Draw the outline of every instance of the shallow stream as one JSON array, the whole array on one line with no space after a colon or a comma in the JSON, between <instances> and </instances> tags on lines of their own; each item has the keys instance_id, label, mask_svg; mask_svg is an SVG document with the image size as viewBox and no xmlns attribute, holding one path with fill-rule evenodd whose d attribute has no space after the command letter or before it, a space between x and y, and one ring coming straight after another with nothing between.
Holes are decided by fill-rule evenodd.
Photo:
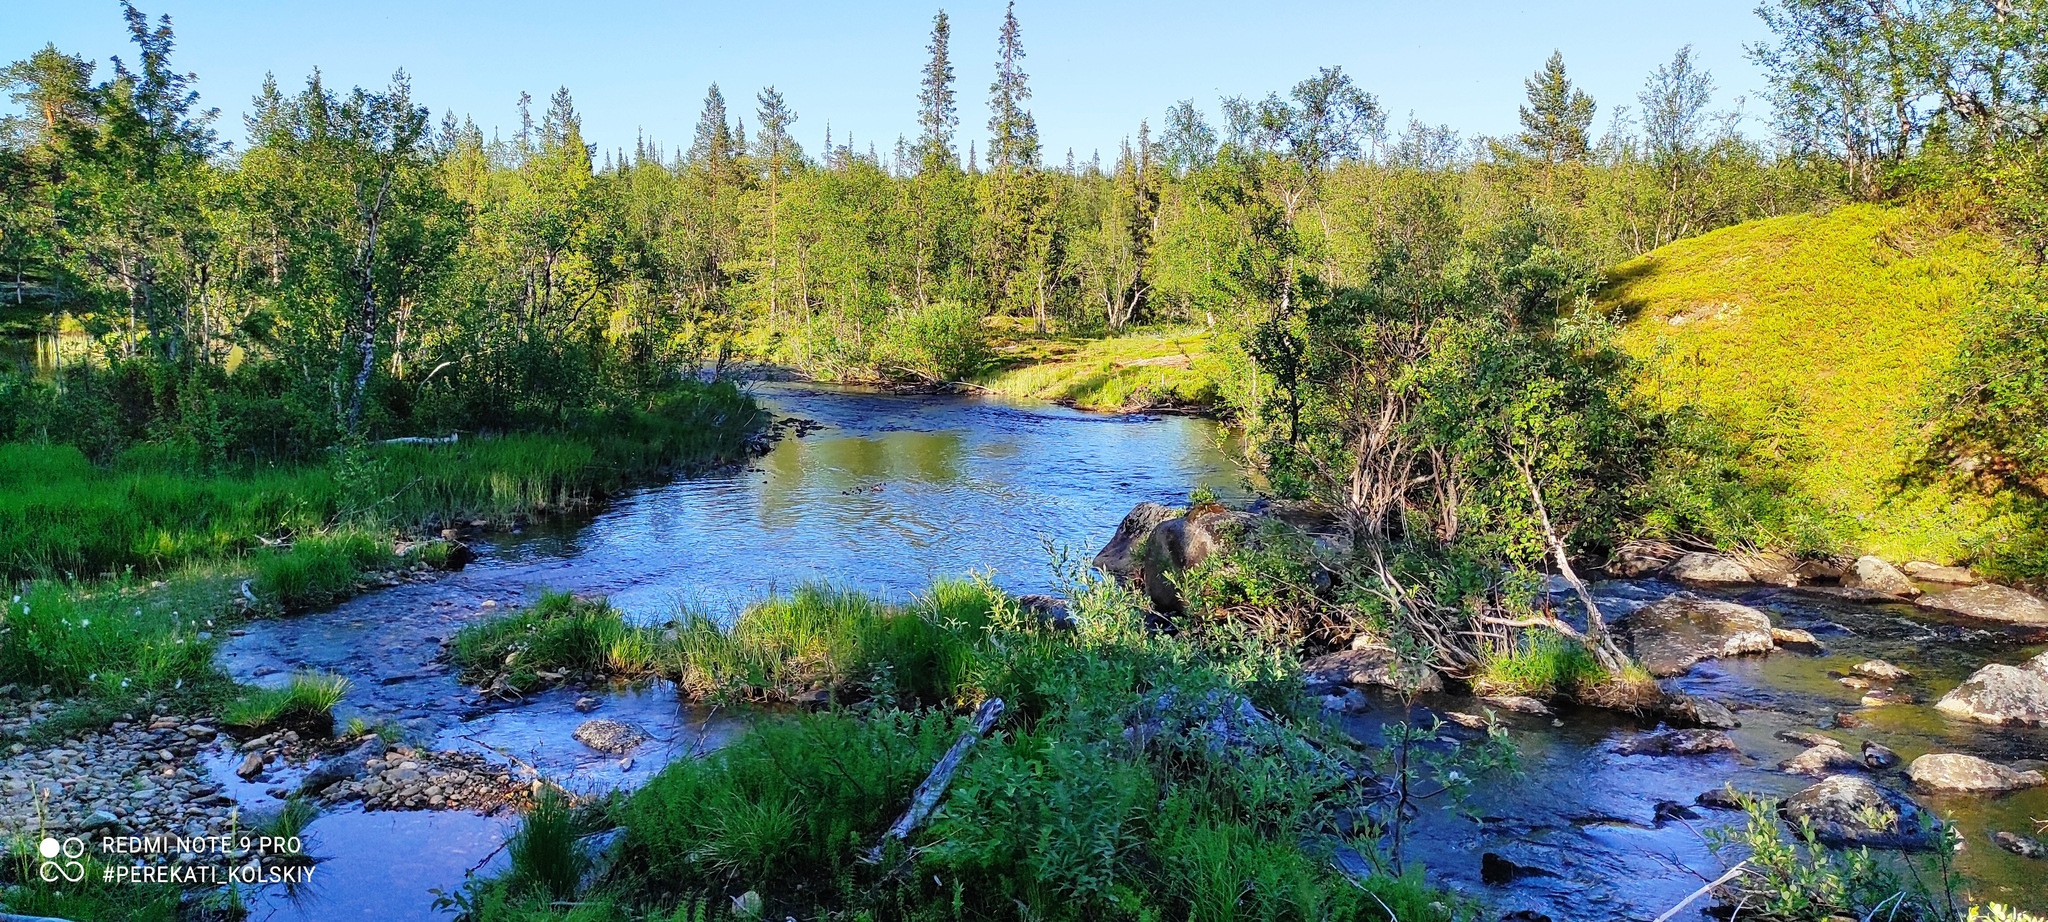
<instances>
[{"instance_id":1,"label":"shallow stream","mask_svg":"<svg viewBox=\"0 0 2048 922\"><path fill-rule=\"evenodd\" d=\"M1180 503L1199 485L1231 500L1249 496L1225 433L1211 422L1177 417L1114 417L982 398L897 395L766 383L755 390L772 412L822 423L822 430L784 439L747 469L635 492L595 516L494 537L464 572L366 594L327 612L249 625L221 649L222 665L241 681L276 682L304 668L342 673L354 682L339 714L397 721L417 740L441 747L473 746L536 766L574 790L638 786L665 762L711 749L744 729L742 719L680 706L666 687L612 690L598 715L578 714L568 691L549 692L511 709L480 702L438 662L441 643L463 624L551 589L606 595L635 619L663 621L685 605L720 613L811 579L903 599L937 578L983 572L1012 593L1054 591L1056 556L1086 562L1136 502ZM1407 854L1439 879L1506 909L1529 909L1559 920L1652 919L1723 868L1703 837L1735 817L1701 808L1699 821L1653 823L1654 806L1726 784L1779 796L1808 783L1773 768L1802 747L1774 737L1778 730L1816 730L1844 710L1867 718L1859 729L1825 731L1852 747L1869 738L1911 757L1942 749L2006 760L2048 758L2048 731L1985 728L1942 717L1929 705L1983 662L2015 663L2038 649L1941 621L1909 606L1853 604L1791 590L1762 589L1728 596L1768 611L1780 626L1809 629L1831 647L1824 657L1787 653L1701 665L1679 685L1737 707L1745 726L1731 733L1743 753L1700 757L1615 755L1610 746L1637 727L1604 711L1508 718L1524 774L1483 786L1472 804L1484 823L1428 811ZM262 893L254 919L432 919L432 889L454 890L468 871L503 862L500 846L513 821L458 812L370 813L344 809L320 817L308 831L314 853L328 858L305 893ZM2048 818L2048 788L1997 798L1920 798L1962 824L1965 867L1976 895L2048 911L2048 867L1993 848L1988 829L2028 830L2027 817ZM1858 694L1826 676L1874 655L1914 670L1917 704L1859 709ZM654 739L629 764L588 751L569 735L586 716L616 716L646 727ZM1352 733L1373 740L1384 724L1441 710L1474 711L1469 698L1382 703L1371 713L1346 719ZM1621 609L1662 597L1678 587L1653 582L1600 585L1603 604ZM1489 851L1540 872L1502 887L1481 879L1481 855ZM276 805L261 785L238 784L225 757L212 767L247 809Z\"/></svg>"}]
</instances>

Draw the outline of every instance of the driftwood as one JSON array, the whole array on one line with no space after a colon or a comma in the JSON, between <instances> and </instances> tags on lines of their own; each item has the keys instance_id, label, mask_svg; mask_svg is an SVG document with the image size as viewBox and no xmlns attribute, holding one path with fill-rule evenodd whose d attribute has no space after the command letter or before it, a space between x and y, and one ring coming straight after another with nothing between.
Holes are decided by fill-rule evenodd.
<instances>
[{"instance_id":1,"label":"driftwood","mask_svg":"<svg viewBox=\"0 0 2048 922\"><path fill-rule=\"evenodd\" d=\"M1746 871L1747 860L1737 864L1722 876L1708 883L1692 893L1672 908L1656 918L1655 922L1667 922L1674 917L1684 908L1700 897L1709 893L1714 889L1742 874Z\"/></svg>"},{"instance_id":2,"label":"driftwood","mask_svg":"<svg viewBox=\"0 0 2048 922\"><path fill-rule=\"evenodd\" d=\"M883 835L882 840L864 856L867 863L879 863L889 839L904 840L933 812L949 786L953 776L974 744L991 729L1006 707L1000 697L984 702L975 714L973 727L958 738L915 791L907 809Z\"/></svg>"},{"instance_id":3,"label":"driftwood","mask_svg":"<svg viewBox=\"0 0 2048 922\"><path fill-rule=\"evenodd\" d=\"M402 437L383 440L381 444L392 445L436 445L453 444L459 441L459 433L452 433L444 437Z\"/></svg>"}]
</instances>

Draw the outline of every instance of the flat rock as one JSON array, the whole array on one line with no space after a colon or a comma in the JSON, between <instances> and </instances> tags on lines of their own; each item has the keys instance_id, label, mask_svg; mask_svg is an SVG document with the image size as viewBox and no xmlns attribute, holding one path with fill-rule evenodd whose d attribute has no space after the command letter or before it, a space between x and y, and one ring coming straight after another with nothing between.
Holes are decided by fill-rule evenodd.
<instances>
[{"instance_id":1,"label":"flat rock","mask_svg":"<svg viewBox=\"0 0 2048 922\"><path fill-rule=\"evenodd\" d=\"M647 734L633 725L607 718L587 720L573 731L573 738L591 748L605 753L620 754L629 752L647 740Z\"/></svg>"},{"instance_id":2,"label":"flat rock","mask_svg":"<svg viewBox=\"0 0 2048 922\"><path fill-rule=\"evenodd\" d=\"M1936 824L1910 799L1858 775L1835 775L1796 793L1780 804L1780 816L1795 833L1802 822L1810 823L1819 842L1833 847L1923 850L1934 847Z\"/></svg>"},{"instance_id":3,"label":"flat rock","mask_svg":"<svg viewBox=\"0 0 2048 922\"><path fill-rule=\"evenodd\" d=\"M2048 857L2048 847L2034 839L2006 831L1999 831L1992 834L1992 840L1998 847L2022 857L2039 860Z\"/></svg>"},{"instance_id":4,"label":"flat rock","mask_svg":"<svg viewBox=\"0 0 2048 922\"><path fill-rule=\"evenodd\" d=\"M372 736L351 752L324 760L307 773L300 786L300 793L309 795L316 794L337 783L357 778L364 774L370 761L384 755L388 747L380 737Z\"/></svg>"},{"instance_id":5,"label":"flat rock","mask_svg":"<svg viewBox=\"0 0 2048 922\"><path fill-rule=\"evenodd\" d=\"M1401 662L1396 652L1390 647L1369 645L1330 653L1314 658L1303 664L1304 677L1311 686L1378 687L1406 692L1413 691L1431 692L1442 691L1442 679L1429 667Z\"/></svg>"},{"instance_id":6,"label":"flat rock","mask_svg":"<svg viewBox=\"0 0 2048 922\"><path fill-rule=\"evenodd\" d=\"M1657 677L1681 675L1697 663L1708 659L1767 652L1774 648L1771 623L1764 613L1748 606L1679 593L1630 613L1616 624L1616 631L1626 642L1630 653Z\"/></svg>"},{"instance_id":7,"label":"flat rock","mask_svg":"<svg viewBox=\"0 0 2048 922\"><path fill-rule=\"evenodd\" d=\"M1772 631L1773 642L1780 647L1806 653L1820 654L1826 652L1826 645L1805 630L1774 627Z\"/></svg>"},{"instance_id":8,"label":"flat rock","mask_svg":"<svg viewBox=\"0 0 2048 922\"><path fill-rule=\"evenodd\" d=\"M1657 715L1672 725L1724 729L1741 728L1742 722L1732 710L1712 699L1688 695L1677 692L1667 692L1654 709Z\"/></svg>"},{"instance_id":9,"label":"flat rock","mask_svg":"<svg viewBox=\"0 0 2048 922\"><path fill-rule=\"evenodd\" d=\"M1982 581L1971 571L1965 567L1939 565L1923 561L1912 561L1902 565L1901 570L1908 576L1917 581L1957 585L1975 585Z\"/></svg>"},{"instance_id":10,"label":"flat rock","mask_svg":"<svg viewBox=\"0 0 2048 922\"><path fill-rule=\"evenodd\" d=\"M1939 701L1934 707L1943 712L1985 723L2041 726L2048 725L2048 653L2043 653L2019 666L1992 664L1984 666Z\"/></svg>"},{"instance_id":11,"label":"flat rock","mask_svg":"<svg viewBox=\"0 0 2048 922\"><path fill-rule=\"evenodd\" d=\"M1551 716L1552 710L1540 700L1524 696L1481 696L1480 701L1498 709L1520 713L1542 716Z\"/></svg>"},{"instance_id":12,"label":"flat rock","mask_svg":"<svg viewBox=\"0 0 2048 922\"><path fill-rule=\"evenodd\" d=\"M1870 659L1851 667L1854 672L1876 679L1887 681L1897 681L1910 679L1913 674L1909 671L1880 659Z\"/></svg>"},{"instance_id":13,"label":"flat rock","mask_svg":"<svg viewBox=\"0 0 2048 922\"><path fill-rule=\"evenodd\" d=\"M1708 729L1680 729L1641 734L1625 740L1617 746L1617 752L1626 755L1703 755L1718 752L1738 752L1736 745L1724 731Z\"/></svg>"},{"instance_id":14,"label":"flat rock","mask_svg":"<svg viewBox=\"0 0 2048 922\"><path fill-rule=\"evenodd\" d=\"M1846 588L1871 590L1903 598L1909 598L1920 594L1918 587L1898 568L1878 557L1866 555L1856 559L1855 564L1841 577L1841 585Z\"/></svg>"},{"instance_id":15,"label":"flat rock","mask_svg":"<svg viewBox=\"0 0 2048 922\"><path fill-rule=\"evenodd\" d=\"M2002 793L2043 784L2048 781L2040 772L2032 771L2021 772L1977 757L1964 754L1939 753L1920 756L1909 765L1907 773L1916 786L1933 791L1968 793Z\"/></svg>"},{"instance_id":16,"label":"flat rock","mask_svg":"<svg viewBox=\"0 0 2048 922\"><path fill-rule=\"evenodd\" d=\"M1671 563L1664 574L1681 582L1699 585L1747 585L1757 582L1749 570L1733 557L1716 554L1695 552L1683 555Z\"/></svg>"},{"instance_id":17,"label":"flat rock","mask_svg":"<svg viewBox=\"0 0 2048 922\"><path fill-rule=\"evenodd\" d=\"M1927 608L1949 612L1976 620L2033 627L2048 627L2048 603L2021 591L1994 584L1982 584L1945 592L1929 594L1916 600L1916 604Z\"/></svg>"},{"instance_id":18,"label":"flat rock","mask_svg":"<svg viewBox=\"0 0 2048 922\"><path fill-rule=\"evenodd\" d=\"M1779 763L1778 768L1788 773L1815 776L1832 775L1843 772L1859 772L1867 768L1862 759L1839 746L1831 745L1819 745L1811 747L1791 758Z\"/></svg>"}]
</instances>

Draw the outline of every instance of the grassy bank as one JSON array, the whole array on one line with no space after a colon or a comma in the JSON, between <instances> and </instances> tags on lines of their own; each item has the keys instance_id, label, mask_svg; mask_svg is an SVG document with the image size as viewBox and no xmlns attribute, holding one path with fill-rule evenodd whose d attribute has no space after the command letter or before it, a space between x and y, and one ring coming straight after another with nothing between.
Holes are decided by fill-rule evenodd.
<instances>
[{"instance_id":1,"label":"grassy bank","mask_svg":"<svg viewBox=\"0 0 2048 922\"><path fill-rule=\"evenodd\" d=\"M233 692L211 666L212 638L248 607L276 613L335 603L356 591L370 573L445 563L447 545L426 542L398 554L399 539L450 523L482 521L500 525L583 506L626 487L679 470L743 458L759 415L751 399L727 383L680 388L647 410L588 419L562 431L463 440L451 445L371 445L337 451L326 463L209 471L192 469L148 443L129 450L107 468L91 464L72 446L0 444L0 572L12 585L0 653L0 679L76 699L72 711L85 723L151 696L201 696L196 709L209 713Z\"/></svg>"},{"instance_id":2,"label":"grassy bank","mask_svg":"<svg viewBox=\"0 0 2048 922\"><path fill-rule=\"evenodd\" d=\"M1009 396L1054 401L1086 409L1115 412L1162 408L1201 411L1213 408L1219 399L1218 379L1225 373L1222 360L1208 353L1212 333L1193 328L1136 332L1102 339L1062 338L1015 338L994 348L994 370L975 379L975 384Z\"/></svg>"},{"instance_id":3,"label":"grassy bank","mask_svg":"<svg viewBox=\"0 0 2048 922\"><path fill-rule=\"evenodd\" d=\"M698 695L755 695L764 690L826 689L843 707L767 719L748 734L705 759L677 761L631 797L586 806L573 823L556 815L529 822L508 874L471 885L463 897L474 919L897 918L1440 920L1470 917L1467 905L1422 883L1417 868L1396 876L1372 759L1310 716L1289 656L1225 630L1170 637L1145 629L1137 599L1109 583L1087 581L1070 592L1077 628L1056 631L983 584L943 583L903 606L816 586L764 602L724 629L698 619L647 631L658 667ZM1008 706L993 732L972 749L932 820L870 862L866 857L941 756L968 728L964 710L995 697ZM613 823L626 829L618 859L589 889L576 886L585 861L574 849L540 843ZM1355 850L1381 872L1354 879L1330 867L1340 847Z\"/></svg>"},{"instance_id":4,"label":"grassy bank","mask_svg":"<svg viewBox=\"0 0 2048 922\"><path fill-rule=\"evenodd\" d=\"M1972 305L2013 271L1997 242L1983 233L1944 225L1938 216L1905 207L1851 206L1822 215L1803 214L1750 222L1672 244L1613 269L1601 303L1628 318L1622 342L1654 369L1650 391L1667 406L1691 404L1726 426L1787 488L1814 502L1842 547L1894 559L1958 560L1986 541L1988 504L1983 498L1904 479L1921 442L1914 415L1929 403L1928 387L1957 353Z\"/></svg>"}]
</instances>

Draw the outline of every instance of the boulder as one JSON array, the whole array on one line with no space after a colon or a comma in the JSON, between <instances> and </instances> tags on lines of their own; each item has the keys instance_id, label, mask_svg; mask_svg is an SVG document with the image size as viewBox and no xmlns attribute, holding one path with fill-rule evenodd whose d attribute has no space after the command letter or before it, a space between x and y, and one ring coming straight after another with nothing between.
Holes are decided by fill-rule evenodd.
<instances>
[{"instance_id":1,"label":"boulder","mask_svg":"<svg viewBox=\"0 0 2048 922\"><path fill-rule=\"evenodd\" d=\"M1966 567L1939 565L1922 561L1911 561L1900 567L1906 575L1917 581L1957 585L1974 585L1982 581Z\"/></svg>"},{"instance_id":2,"label":"boulder","mask_svg":"<svg viewBox=\"0 0 2048 922\"><path fill-rule=\"evenodd\" d=\"M1762 799L1758 796L1737 791L1731 785L1703 792L1695 798L1695 804L1717 810L1742 811L1746 809L1745 802Z\"/></svg>"},{"instance_id":3,"label":"boulder","mask_svg":"<svg viewBox=\"0 0 2048 922\"><path fill-rule=\"evenodd\" d=\"M600 718L583 722L573 732L573 738L591 748L605 753L620 754L630 752L648 739L647 734L633 725L607 718Z\"/></svg>"},{"instance_id":4,"label":"boulder","mask_svg":"<svg viewBox=\"0 0 2048 922\"><path fill-rule=\"evenodd\" d=\"M1779 763L1778 768L1788 773L1815 776L1825 776L1845 772L1863 771L1866 767L1863 760L1840 746L1830 744L1813 746L1793 757Z\"/></svg>"},{"instance_id":5,"label":"boulder","mask_svg":"<svg viewBox=\"0 0 2048 922\"><path fill-rule=\"evenodd\" d=\"M1731 709L1711 699L1687 695L1679 692L1665 692L1663 699L1649 711L1671 725L1727 729L1741 728L1742 722Z\"/></svg>"},{"instance_id":6,"label":"boulder","mask_svg":"<svg viewBox=\"0 0 2048 922\"><path fill-rule=\"evenodd\" d=\"M1866 555L1856 559L1854 566L1841 577L1841 585L1846 588L1871 590L1889 595L1908 598L1919 595L1920 591L1907 576L1896 567L1878 557Z\"/></svg>"},{"instance_id":7,"label":"boulder","mask_svg":"<svg viewBox=\"0 0 2048 922\"><path fill-rule=\"evenodd\" d=\"M1779 805L1780 816L1795 833L1803 822L1811 825L1819 841L1832 847L1925 850L1936 844L1938 825L1907 797L1880 786L1866 778L1854 775L1835 775L1796 793Z\"/></svg>"},{"instance_id":8,"label":"boulder","mask_svg":"<svg viewBox=\"0 0 2048 922\"><path fill-rule=\"evenodd\" d=\"M1874 770L1890 769L1900 764L1902 759L1895 751L1881 744L1866 740L1861 745L1863 760L1866 766Z\"/></svg>"},{"instance_id":9,"label":"boulder","mask_svg":"<svg viewBox=\"0 0 2048 922\"><path fill-rule=\"evenodd\" d=\"M1159 524L1178 515L1175 510L1154 502L1144 502L1138 504L1122 521L1109 542L1091 561L1093 567L1113 577L1123 580L1136 580L1141 562L1139 556L1145 541Z\"/></svg>"},{"instance_id":10,"label":"boulder","mask_svg":"<svg viewBox=\"0 0 2048 922\"><path fill-rule=\"evenodd\" d=\"M1983 584L1924 596L1915 602L1923 607L1952 613L1976 620L2031 627L2048 627L2048 603L2021 591L1994 584Z\"/></svg>"},{"instance_id":11,"label":"boulder","mask_svg":"<svg viewBox=\"0 0 2048 922\"><path fill-rule=\"evenodd\" d=\"M1805 580L1802 571L1802 563L1799 559L1775 552L1764 552L1740 556L1737 560L1749 574L1753 582L1786 587L1800 586Z\"/></svg>"},{"instance_id":12,"label":"boulder","mask_svg":"<svg viewBox=\"0 0 2048 922\"><path fill-rule=\"evenodd\" d=\"M1631 543L1618 547L1602 568L1608 576L1620 579L1631 579L1653 575L1669 566L1675 558L1675 552L1666 545Z\"/></svg>"},{"instance_id":13,"label":"boulder","mask_svg":"<svg viewBox=\"0 0 2048 922\"><path fill-rule=\"evenodd\" d=\"M1703 755L1718 752L1739 752L1734 742L1724 731L1705 729L1682 729L1662 731L1637 735L1621 742L1616 751L1624 755Z\"/></svg>"},{"instance_id":14,"label":"boulder","mask_svg":"<svg viewBox=\"0 0 2048 922\"><path fill-rule=\"evenodd\" d=\"M316 794L337 783L355 779L367 771L369 761L383 756L387 749L384 739L373 735L349 753L322 760L302 780L299 791L303 796Z\"/></svg>"},{"instance_id":15,"label":"boulder","mask_svg":"<svg viewBox=\"0 0 2048 922\"><path fill-rule=\"evenodd\" d=\"M1747 585L1756 581L1748 569L1735 559L1724 555L1696 552L1682 555L1667 568L1666 575L1681 582L1702 585Z\"/></svg>"},{"instance_id":16,"label":"boulder","mask_svg":"<svg viewBox=\"0 0 2048 922\"><path fill-rule=\"evenodd\" d=\"M1906 773L1918 787L1934 791L1972 793L2001 793L2040 785L2047 781L2039 771L2020 772L1999 764L1965 754L1938 753L1919 756L1909 766Z\"/></svg>"},{"instance_id":17,"label":"boulder","mask_svg":"<svg viewBox=\"0 0 2048 922\"><path fill-rule=\"evenodd\" d=\"M1322 655L1303 663L1304 677L1310 686L1333 687L1379 687L1405 692L1435 692L1443 690L1441 677L1428 667L1403 662L1391 647L1368 645Z\"/></svg>"},{"instance_id":18,"label":"boulder","mask_svg":"<svg viewBox=\"0 0 2048 922\"><path fill-rule=\"evenodd\" d=\"M1658 678L1683 674L1698 662L1714 658L1767 652L1774 648L1771 623L1765 613L1741 604L1699 598L1687 593L1679 593L1629 614L1616 624L1616 632L1623 638L1630 654Z\"/></svg>"},{"instance_id":19,"label":"boulder","mask_svg":"<svg viewBox=\"0 0 2048 922\"><path fill-rule=\"evenodd\" d=\"M1984 666L1939 701L1934 707L1944 712L1985 723L2048 726L2048 654L2043 652L2020 666L1993 664Z\"/></svg>"}]
</instances>

